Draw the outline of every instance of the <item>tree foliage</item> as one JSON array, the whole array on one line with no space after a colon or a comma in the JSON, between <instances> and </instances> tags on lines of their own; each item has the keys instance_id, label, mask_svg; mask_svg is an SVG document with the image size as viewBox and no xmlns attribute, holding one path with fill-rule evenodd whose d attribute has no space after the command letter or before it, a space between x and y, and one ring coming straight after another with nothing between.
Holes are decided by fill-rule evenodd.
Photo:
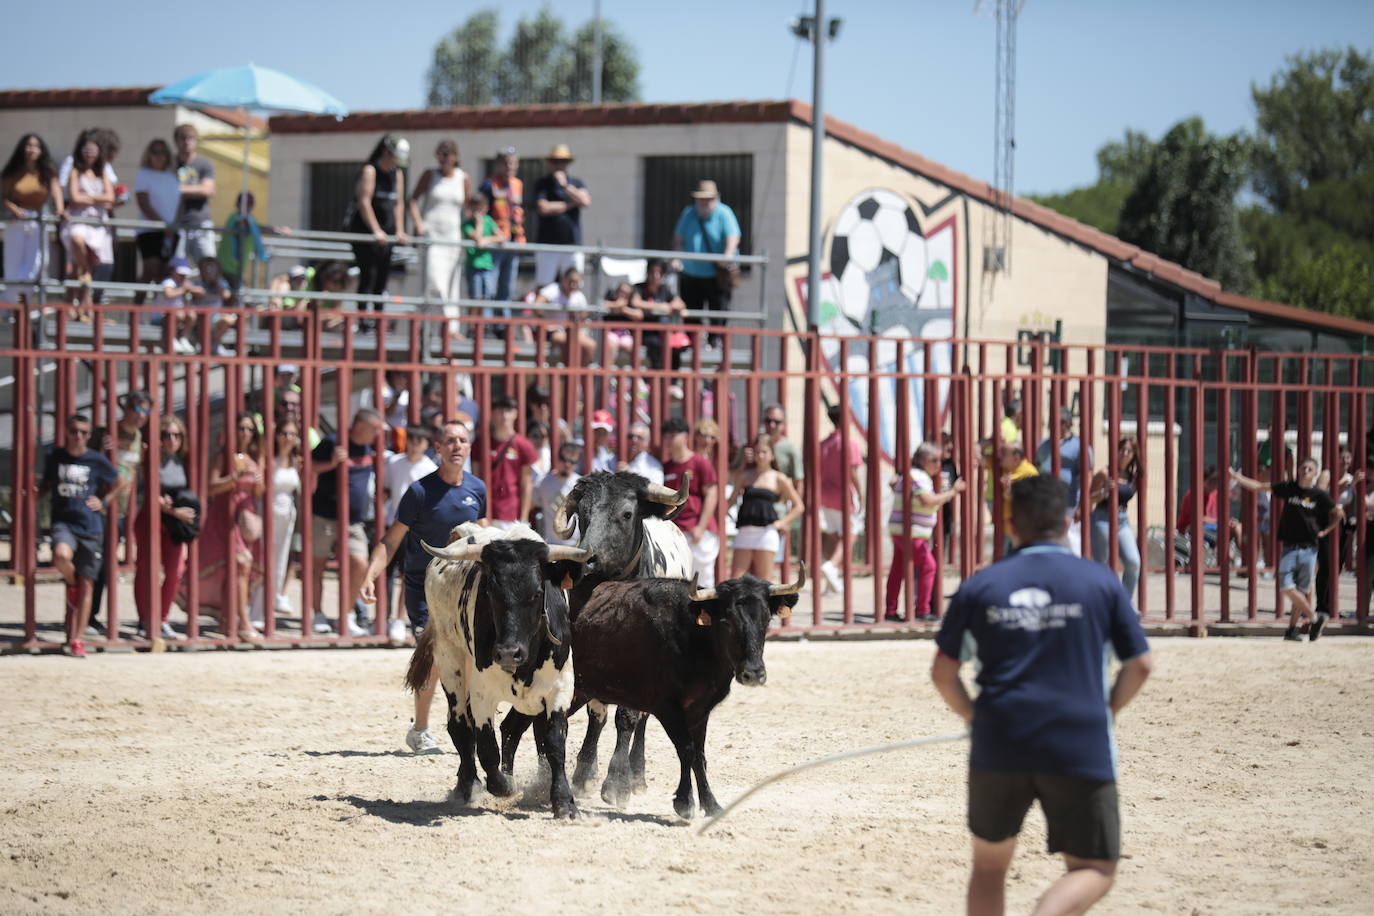
<instances>
[{"instance_id":1,"label":"tree foliage","mask_svg":"<svg viewBox=\"0 0 1374 916\"><path fill-rule=\"evenodd\" d=\"M427 104L431 106L468 105L536 104L592 101L595 23L587 22L570 34L562 20L547 5L532 16L520 18L505 48L499 44L499 13L494 9L479 10L435 45L432 64L427 75ZM620 31L602 19L602 100L607 101L633 101L639 97L639 65L634 47Z\"/></svg>"},{"instance_id":2,"label":"tree foliage","mask_svg":"<svg viewBox=\"0 0 1374 916\"><path fill-rule=\"evenodd\" d=\"M1250 174L1251 147L1245 137L1239 134L1223 137L1208 134L1200 118L1190 118L1174 126L1152 150L1144 170L1122 206L1118 234L1122 239L1217 280L1228 289L1247 289L1251 283L1250 258L1242 239L1235 199Z\"/></svg>"}]
</instances>

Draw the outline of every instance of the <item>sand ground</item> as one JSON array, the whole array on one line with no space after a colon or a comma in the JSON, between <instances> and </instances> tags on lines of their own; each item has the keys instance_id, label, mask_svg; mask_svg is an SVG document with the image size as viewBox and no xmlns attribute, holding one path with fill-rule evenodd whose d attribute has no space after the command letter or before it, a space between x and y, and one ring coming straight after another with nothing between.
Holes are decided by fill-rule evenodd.
<instances>
[{"instance_id":1,"label":"sand ground","mask_svg":"<svg viewBox=\"0 0 1374 916\"><path fill-rule=\"evenodd\" d=\"M660 729L650 727L648 791L617 812L588 796L576 823L552 821L545 796L499 801L480 791L470 807L448 801L457 755L417 757L400 752L410 704L399 685L407 651L352 650L106 654L82 661L49 655L0 658L0 686L8 698L0 825L0 912L465 912L555 907L561 912L956 912L962 905L968 842L962 822L964 745L946 744L848 761L768 787L710 834L699 836L671 813L677 761ZM1374 799L1364 782L1374 764L1374 640L1328 637L1315 644L1215 638L1156 640L1157 674L1119 723L1125 854L1116 886L1097 912L1225 913L1368 912L1374 889L1369 860ZM709 750L716 794L727 803L755 781L785 766L842 750L958 730L927 681L931 641L770 643L768 687L735 690L713 718ZM1031 814L1009 884L1009 911L1024 913L1060 866L1044 853L1043 821ZM526 740L518 770L533 770L533 743Z\"/></svg>"}]
</instances>

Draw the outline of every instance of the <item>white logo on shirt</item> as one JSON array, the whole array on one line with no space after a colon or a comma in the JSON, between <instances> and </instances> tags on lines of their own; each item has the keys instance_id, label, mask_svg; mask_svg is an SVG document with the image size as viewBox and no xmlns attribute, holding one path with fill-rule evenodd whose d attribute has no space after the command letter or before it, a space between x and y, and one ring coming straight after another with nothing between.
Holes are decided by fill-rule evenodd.
<instances>
[{"instance_id":1,"label":"white logo on shirt","mask_svg":"<svg viewBox=\"0 0 1374 916\"><path fill-rule=\"evenodd\" d=\"M1012 592L1008 597L1008 607L987 607L986 618L988 622L1007 630L1023 630L1035 632L1040 630L1063 628L1069 619L1081 619L1083 610L1081 604L1054 604L1050 593L1041 588L1029 587Z\"/></svg>"}]
</instances>

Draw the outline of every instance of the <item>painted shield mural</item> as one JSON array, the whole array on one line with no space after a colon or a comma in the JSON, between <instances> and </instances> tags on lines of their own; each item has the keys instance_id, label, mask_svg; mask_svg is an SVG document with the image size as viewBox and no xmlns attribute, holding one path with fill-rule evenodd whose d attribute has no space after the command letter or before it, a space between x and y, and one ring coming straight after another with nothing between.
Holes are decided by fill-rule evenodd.
<instances>
[{"instance_id":1,"label":"painted shield mural","mask_svg":"<svg viewBox=\"0 0 1374 916\"><path fill-rule=\"evenodd\" d=\"M828 267L821 291L820 332L832 336L824 342L823 353L832 369L839 370L840 344L834 337L863 335L884 338L873 345L855 341L846 346L849 372L910 373L949 373L952 367L951 346L957 297L957 228L953 215L925 228L916 206L894 191L873 188L855 195L840 212L831 232ZM849 391L850 404L861 421L876 408L882 452L891 460L896 444L898 381L890 378L879 385L880 404L870 406L867 380L852 380ZM938 385L939 404L926 405L924 383L912 380L908 398L912 447L921 440L927 410L939 411L947 396L948 382ZM940 341L930 348L930 367L925 366L924 341ZM897 340L905 341L902 367L897 366Z\"/></svg>"}]
</instances>

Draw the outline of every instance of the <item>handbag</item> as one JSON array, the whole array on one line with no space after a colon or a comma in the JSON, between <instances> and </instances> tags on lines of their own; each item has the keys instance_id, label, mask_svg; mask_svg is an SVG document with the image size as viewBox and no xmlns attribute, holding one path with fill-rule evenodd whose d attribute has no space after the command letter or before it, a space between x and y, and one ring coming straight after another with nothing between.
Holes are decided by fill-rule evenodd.
<instances>
[{"instance_id":1,"label":"handbag","mask_svg":"<svg viewBox=\"0 0 1374 916\"><path fill-rule=\"evenodd\" d=\"M728 292L737 288L740 284L740 268L738 264L717 262L714 266L716 283L719 290ZM712 247L709 235L699 213L695 213L702 233L703 242L708 253L716 253Z\"/></svg>"},{"instance_id":2,"label":"handbag","mask_svg":"<svg viewBox=\"0 0 1374 916\"><path fill-rule=\"evenodd\" d=\"M245 506L238 514L237 523L240 535L243 541L247 543L254 543L261 538L263 531L263 522L261 516L254 510Z\"/></svg>"}]
</instances>

